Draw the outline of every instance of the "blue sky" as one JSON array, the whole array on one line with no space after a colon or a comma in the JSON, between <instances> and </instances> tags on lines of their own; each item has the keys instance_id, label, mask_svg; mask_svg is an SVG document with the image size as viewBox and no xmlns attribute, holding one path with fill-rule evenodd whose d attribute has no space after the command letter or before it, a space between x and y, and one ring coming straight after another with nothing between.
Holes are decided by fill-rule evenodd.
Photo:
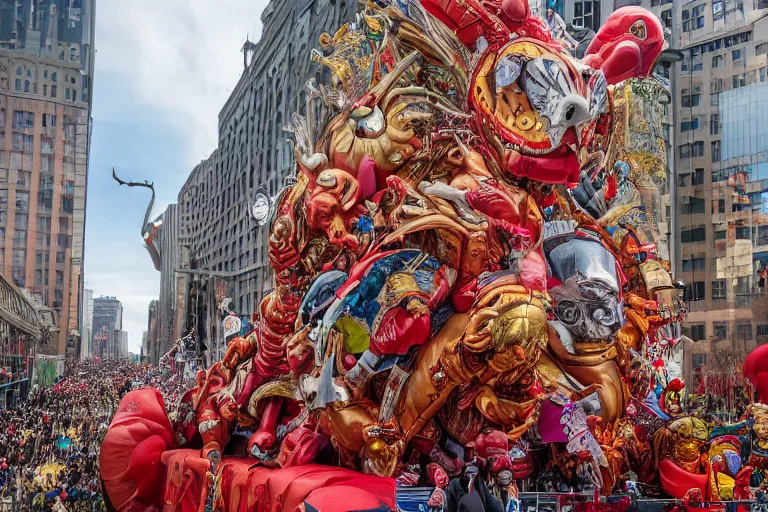
<instances>
[{"instance_id":1,"label":"blue sky","mask_svg":"<svg viewBox=\"0 0 768 512\"><path fill-rule=\"evenodd\" d=\"M242 73L242 55L239 50L247 34L254 41L261 32L260 14L267 0L161 0L102 0L97 4L95 46L97 51L94 82L93 129L88 189L85 249L85 286L94 291L94 296L113 295L123 302L124 310L123 328L129 332L129 349L138 352L143 331L147 328L148 303L157 297L159 290L159 273L155 271L139 233L150 194L148 190L120 187L110 178L113 166L122 179L154 181L157 197L153 216L159 215L169 203L175 202L179 189L194 166L216 147L218 112Z\"/></svg>"}]
</instances>

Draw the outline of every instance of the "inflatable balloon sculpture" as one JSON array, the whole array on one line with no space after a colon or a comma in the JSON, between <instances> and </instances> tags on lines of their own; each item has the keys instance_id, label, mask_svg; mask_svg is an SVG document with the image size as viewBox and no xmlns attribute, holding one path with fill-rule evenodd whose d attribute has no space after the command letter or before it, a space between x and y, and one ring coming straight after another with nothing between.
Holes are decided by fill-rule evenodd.
<instances>
[{"instance_id":1,"label":"inflatable balloon sculpture","mask_svg":"<svg viewBox=\"0 0 768 512\"><path fill-rule=\"evenodd\" d=\"M395 509L396 486L431 485L430 507L449 503L468 479L506 502L516 497L516 481L555 488L593 487L609 495L630 479L660 483L652 461L692 476L701 490L731 485L734 496L744 481L736 443L707 458L708 429L683 414L680 380L675 381L668 352L678 343L685 309L664 257L658 227L667 177L659 107L669 93L650 73L665 44L660 20L639 7L623 7L610 16L578 62L540 19L531 16L527 0L393 0L365 2L356 21L323 38L311 58L331 70L331 83L308 85L308 119L295 114L291 128L296 144L296 180L277 200L268 243L275 290L260 303L254 332L230 341L223 359L199 375L170 424L158 394L144 389L125 396L101 450L104 485L114 509L214 510L332 510ZM319 101L332 113L326 123L312 118Z\"/></svg>"}]
</instances>

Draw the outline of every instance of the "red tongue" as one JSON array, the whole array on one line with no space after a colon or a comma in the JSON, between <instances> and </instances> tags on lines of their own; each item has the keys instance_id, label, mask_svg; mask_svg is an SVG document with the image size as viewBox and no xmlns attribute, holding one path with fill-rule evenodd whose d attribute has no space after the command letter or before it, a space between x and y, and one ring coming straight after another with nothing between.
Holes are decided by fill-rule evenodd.
<instances>
[{"instance_id":1,"label":"red tongue","mask_svg":"<svg viewBox=\"0 0 768 512\"><path fill-rule=\"evenodd\" d=\"M561 145L569 146L574 145L578 146L578 140L576 134L575 128L571 127L565 132L561 141Z\"/></svg>"}]
</instances>

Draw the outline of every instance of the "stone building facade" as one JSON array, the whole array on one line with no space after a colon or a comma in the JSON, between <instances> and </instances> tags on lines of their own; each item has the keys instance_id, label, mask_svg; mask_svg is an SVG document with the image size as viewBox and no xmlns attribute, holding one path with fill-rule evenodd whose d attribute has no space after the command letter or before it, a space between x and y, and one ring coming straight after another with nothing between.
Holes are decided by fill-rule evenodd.
<instances>
[{"instance_id":1,"label":"stone building facade","mask_svg":"<svg viewBox=\"0 0 768 512\"><path fill-rule=\"evenodd\" d=\"M178 258L178 267L185 272L162 275L162 282L175 281L175 289L162 289L158 308L164 303L174 303L173 332L179 334L196 325L209 349L208 356L212 361L220 357L224 348L219 327L217 296L224 292L232 299L231 309L244 316L250 316L263 296L271 290L271 284L266 249L267 226L259 227L250 213L255 196L260 192L274 200L285 185L285 179L294 172L292 147L288 135L283 129L295 112L305 113L305 84L310 78L325 79L319 67L311 62L310 51L317 46L322 33L335 30L356 15L358 4L356 0L273 0L262 13L263 33L258 43L245 42L244 48L244 70L231 95L219 114L219 144L217 149L194 169L178 195L179 242L176 251L170 258ZM158 328L157 348L152 350L150 331L150 353L153 361L167 350L174 340L163 337ZM164 315L158 314L159 324Z\"/></svg>"}]
</instances>

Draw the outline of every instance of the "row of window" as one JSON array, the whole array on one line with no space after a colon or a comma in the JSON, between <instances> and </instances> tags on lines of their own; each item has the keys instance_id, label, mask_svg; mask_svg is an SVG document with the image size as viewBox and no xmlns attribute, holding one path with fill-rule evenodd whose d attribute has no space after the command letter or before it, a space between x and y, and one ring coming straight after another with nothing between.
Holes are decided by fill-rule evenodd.
<instances>
[{"instance_id":1,"label":"row of window","mask_svg":"<svg viewBox=\"0 0 768 512\"><path fill-rule=\"evenodd\" d=\"M706 122L702 116L697 116L690 120L681 121L680 126L680 131L684 132L698 129L705 126ZM709 126L710 135L716 135L721 132L720 113L715 113L710 115Z\"/></svg>"},{"instance_id":2,"label":"row of window","mask_svg":"<svg viewBox=\"0 0 768 512\"><path fill-rule=\"evenodd\" d=\"M14 110L12 118L12 129L15 131L33 129L35 124L35 113L31 112ZM64 132L64 138L65 142L74 142L76 134L76 126L74 121L70 118L65 117ZM42 128L55 128L57 123L56 115L44 113L41 118ZM0 130L4 131L5 127L5 109L0 109Z\"/></svg>"},{"instance_id":3,"label":"row of window","mask_svg":"<svg viewBox=\"0 0 768 512\"><path fill-rule=\"evenodd\" d=\"M16 92L21 92L33 94L38 94L38 84L27 80L15 79L14 87ZM75 88L65 87L65 92L64 99L73 102L78 101L78 90ZM58 98L58 90L57 85L51 85L50 90L50 98ZM42 95L48 97L49 93L48 84L43 84L42 89ZM85 93L83 93L81 101L87 101Z\"/></svg>"},{"instance_id":4,"label":"row of window","mask_svg":"<svg viewBox=\"0 0 768 512\"><path fill-rule=\"evenodd\" d=\"M679 146L679 159L687 159L692 157L696 158L704 156L704 141L697 141L692 143L687 143ZM711 161L716 162L721 160L721 141L711 141Z\"/></svg>"},{"instance_id":5,"label":"row of window","mask_svg":"<svg viewBox=\"0 0 768 512\"><path fill-rule=\"evenodd\" d=\"M705 291L705 282L701 281L696 281L685 285L684 299L688 302L705 300L706 296ZM711 299L723 299L727 298L727 279L719 279L711 281ZM752 292L750 278L748 277L739 277L734 290L737 295L748 295ZM684 269L687 262L695 262L689 265L695 266L697 261L702 260L701 258L690 260L684 260Z\"/></svg>"},{"instance_id":6,"label":"row of window","mask_svg":"<svg viewBox=\"0 0 768 512\"><path fill-rule=\"evenodd\" d=\"M764 225L738 225L733 227L734 239L739 240L750 240L754 242L758 245L763 245L768 243L768 226ZM706 228L702 226L686 228L681 229L681 243L697 243L706 241ZM723 248L721 246L727 238L727 230L723 229L714 231L714 248ZM724 213L725 207L725 199L713 200L713 213ZM732 205L732 212L740 211L738 205ZM703 211L699 211L695 213L706 213ZM717 205L715 212L715 201Z\"/></svg>"},{"instance_id":7,"label":"row of window","mask_svg":"<svg viewBox=\"0 0 768 512\"><path fill-rule=\"evenodd\" d=\"M26 247L27 239L27 229L16 229L14 232L14 236L13 240L14 246L22 246ZM39 249L51 247L51 233L42 233L38 232L36 236L36 244ZM61 248L67 248L71 247L72 237L64 232L57 235L57 245Z\"/></svg>"},{"instance_id":8,"label":"row of window","mask_svg":"<svg viewBox=\"0 0 768 512\"><path fill-rule=\"evenodd\" d=\"M703 71L703 55L689 55L685 56L681 65L681 71ZM731 51L732 62L732 66L746 66L745 49L739 48ZM719 54L712 57L711 62L711 67L715 69L725 67L725 55Z\"/></svg>"},{"instance_id":9,"label":"row of window","mask_svg":"<svg viewBox=\"0 0 768 512\"><path fill-rule=\"evenodd\" d=\"M683 333L694 341L707 341L706 324L692 324L683 327ZM731 335L729 322L716 322L713 324L714 338L718 341L728 339ZM736 330L734 334L737 340L752 340L752 323L740 322L736 326ZM756 337L764 337L768 336L768 324L757 324L756 329ZM694 367L699 366L704 362L697 365L696 356L705 356L704 361L706 362L706 354L694 354Z\"/></svg>"}]
</instances>

